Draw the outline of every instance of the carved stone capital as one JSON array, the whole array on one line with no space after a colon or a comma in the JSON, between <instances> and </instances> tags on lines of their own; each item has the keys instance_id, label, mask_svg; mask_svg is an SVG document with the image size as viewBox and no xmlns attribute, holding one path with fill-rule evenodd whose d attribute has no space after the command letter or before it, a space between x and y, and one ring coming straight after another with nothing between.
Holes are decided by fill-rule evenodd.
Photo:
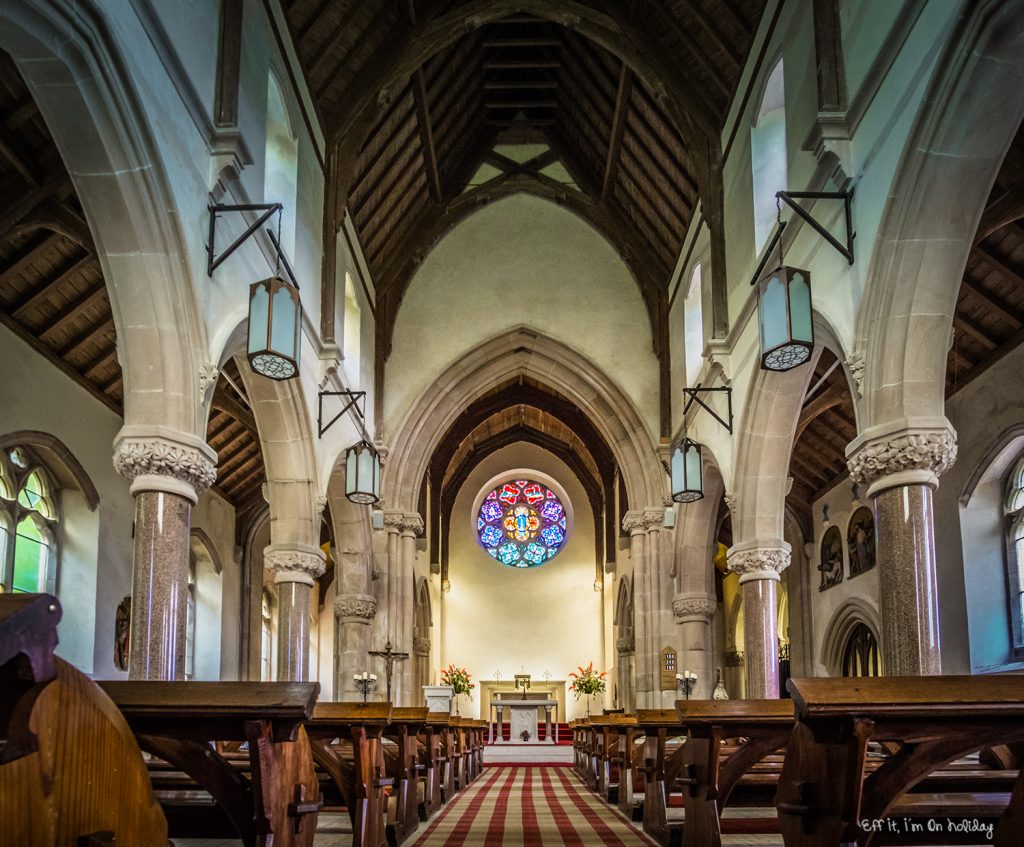
<instances>
[{"instance_id":1,"label":"carved stone capital","mask_svg":"<svg viewBox=\"0 0 1024 847\"><path fill-rule=\"evenodd\" d=\"M210 401L219 376L219 369L212 363L203 363L199 369L199 386L200 402L205 405Z\"/></svg>"},{"instance_id":2,"label":"carved stone capital","mask_svg":"<svg viewBox=\"0 0 1024 847\"><path fill-rule=\"evenodd\" d=\"M375 616L377 607L376 598L371 595L357 594L343 594L337 596L334 603L335 616L343 623L354 623L369 624Z\"/></svg>"},{"instance_id":3,"label":"carved stone capital","mask_svg":"<svg viewBox=\"0 0 1024 847\"><path fill-rule=\"evenodd\" d=\"M416 535L423 533L424 525L422 518L416 513L410 513L397 510L384 510L384 524L386 528L393 529L401 533L410 533Z\"/></svg>"},{"instance_id":4,"label":"carved stone capital","mask_svg":"<svg viewBox=\"0 0 1024 847\"><path fill-rule=\"evenodd\" d=\"M664 508L648 508L643 511L642 521L645 528L649 531L655 528L662 528L664 524L664 520L665 512Z\"/></svg>"},{"instance_id":5,"label":"carved stone capital","mask_svg":"<svg viewBox=\"0 0 1024 847\"><path fill-rule=\"evenodd\" d=\"M275 574L275 583L299 582L312 586L315 579L325 572L325 555L320 549L307 545L274 544L264 548L264 567Z\"/></svg>"},{"instance_id":6,"label":"carved stone capital","mask_svg":"<svg viewBox=\"0 0 1024 847\"><path fill-rule=\"evenodd\" d=\"M779 574L791 564L791 547L783 542L780 546L732 547L728 553L728 566L730 571L738 575L740 583L756 580L779 580Z\"/></svg>"},{"instance_id":7,"label":"carved stone capital","mask_svg":"<svg viewBox=\"0 0 1024 847\"><path fill-rule=\"evenodd\" d=\"M863 396L863 385L865 370L865 363L863 351L854 351L846 361L848 372L854 382L858 396Z\"/></svg>"},{"instance_id":8,"label":"carved stone capital","mask_svg":"<svg viewBox=\"0 0 1024 847\"><path fill-rule=\"evenodd\" d=\"M696 621L709 622L715 614L717 605L713 596L702 593L685 593L674 596L672 603L673 613L678 622Z\"/></svg>"},{"instance_id":9,"label":"carved stone capital","mask_svg":"<svg viewBox=\"0 0 1024 847\"><path fill-rule=\"evenodd\" d=\"M951 426L944 420L919 426L909 425L877 431L869 430L851 444L847 451L848 465L852 478L858 485L868 485L868 496L874 496L883 490L901 485L918 484L937 486L939 476L954 464L957 454L957 436Z\"/></svg>"},{"instance_id":10,"label":"carved stone capital","mask_svg":"<svg viewBox=\"0 0 1024 847\"><path fill-rule=\"evenodd\" d=\"M619 654L626 654L633 653L635 650L635 636L631 633L620 637L616 641L616 649Z\"/></svg>"},{"instance_id":11,"label":"carved stone capital","mask_svg":"<svg viewBox=\"0 0 1024 847\"><path fill-rule=\"evenodd\" d=\"M216 481L216 452L201 440L189 435L159 428L154 432L144 433L125 426L115 441L113 463L118 473L132 482L131 491L134 495L143 491L162 491L183 496L195 503L200 495Z\"/></svg>"},{"instance_id":12,"label":"carved stone capital","mask_svg":"<svg viewBox=\"0 0 1024 847\"><path fill-rule=\"evenodd\" d=\"M646 527L644 520L644 513L631 508L623 519L623 528L627 533L642 532Z\"/></svg>"},{"instance_id":13,"label":"carved stone capital","mask_svg":"<svg viewBox=\"0 0 1024 847\"><path fill-rule=\"evenodd\" d=\"M413 639L413 653L418 656L429 656L431 648L431 639L424 637L418 637Z\"/></svg>"},{"instance_id":14,"label":"carved stone capital","mask_svg":"<svg viewBox=\"0 0 1024 847\"><path fill-rule=\"evenodd\" d=\"M317 497L316 508L318 517L322 517L326 508L328 503L328 499L325 495L321 495Z\"/></svg>"}]
</instances>

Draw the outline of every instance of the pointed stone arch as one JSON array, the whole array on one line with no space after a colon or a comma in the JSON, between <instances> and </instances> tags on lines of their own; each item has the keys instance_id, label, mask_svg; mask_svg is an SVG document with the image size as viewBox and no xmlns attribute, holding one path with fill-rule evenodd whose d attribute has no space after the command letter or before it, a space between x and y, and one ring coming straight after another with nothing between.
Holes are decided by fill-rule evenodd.
<instances>
[{"instance_id":1,"label":"pointed stone arch","mask_svg":"<svg viewBox=\"0 0 1024 847\"><path fill-rule=\"evenodd\" d=\"M944 378L954 312L966 262L990 189L1024 114L1024 15L1018 0L989 0L970 5L951 30L894 178L869 267L864 298L858 317L858 342L865 360L864 426L867 433L903 422L944 425Z\"/></svg>"},{"instance_id":2,"label":"pointed stone arch","mask_svg":"<svg viewBox=\"0 0 1024 847\"><path fill-rule=\"evenodd\" d=\"M466 353L431 384L410 407L395 432L382 476L382 493L389 508L415 512L429 462L437 443L469 403L520 375L550 386L577 405L584 412L611 448L626 488L630 505L660 504L665 494L665 478L652 438L634 406L622 389L587 358L561 342L525 327L518 327L482 343Z\"/></svg>"},{"instance_id":3,"label":"pointed stone arch","mask_svg":"<svg viewBox=\"0 0 1024 847\"><path fill-rule=\"evenodd\" d=\"M203 418L198 386L199 365L206 349L205 329L191 283L191 264L162 156L123 58L96 7L66 0L9 0L0 11L0 46L14 58L48 125L84 209L109 293L125 387L124 416L126 434L162 429L161 436L188 443L200 432Z\"/></svg>"},{"instance_id":4,"label":"pointed stone arch","mask_svg":"<svg viewBox=\"0 0 1024 847\"><path fill-rule=\"evenodd\" d=\"M879 653L881 657L881 620L878 610L870 603L862 597L851 597L835 611L826 628L821 648L819 660L831 676L842 676L844 653L850 636L860 623L868 627L879 646Z\"/></svg>"}]
</instances>

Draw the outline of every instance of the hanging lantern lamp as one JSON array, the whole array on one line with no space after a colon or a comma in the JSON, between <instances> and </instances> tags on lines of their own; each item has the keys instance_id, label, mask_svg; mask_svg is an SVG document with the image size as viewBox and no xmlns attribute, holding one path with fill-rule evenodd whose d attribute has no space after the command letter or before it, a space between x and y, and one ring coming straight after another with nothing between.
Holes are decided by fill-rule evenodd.
<instances>
[{"instance_id":1,"label":"hanging lantern lamp","mask_svg":"<svg viewBox=\"0 0 1024 847\"><path fill-rule=\"evenodd\" d=\"M256 373L275 380L286 380L298 376L301 323L301 307L298 290L279 277L275 276L252 284L250 290L247 355L251 368Z\"/></svg>"},{"instance_id":2,"label":"hanging lantern lamp","mask_svg":"<svg viewBox=\"0 0 1024 847\"><path fill-rule=\"evenodd\" d=\"M683 439L673 450L671 460L671 473L672 495L673 501L680 503L694 502L703 498L702 459L702 445L689 439L684 435Z\"/></svg>"},{"instance_id":3,"label":"hanging lantern lamp","mask_svg":"<svg viewBox=\"0 0 1024 847\"><path fill-rule=\"evenodd\" d=\"M346 470L345 495L351 502L364 505L377 503L380 498L380 456L370 443L364 440L349 448L346 455Z\"/></svg>"},{"instance_id":4,"label":"hanging lantern lamp","mask_svg":"<svg viewBox=\"0 0 1024 847\"><path fill-rule=\"evenodd\" d=\"M808 271L781 265L764 278L759 284L758 295L762 369L772 371L787 371L806 363L810 358L814 344L810 275Z\"/></svg>"}]
</instances>

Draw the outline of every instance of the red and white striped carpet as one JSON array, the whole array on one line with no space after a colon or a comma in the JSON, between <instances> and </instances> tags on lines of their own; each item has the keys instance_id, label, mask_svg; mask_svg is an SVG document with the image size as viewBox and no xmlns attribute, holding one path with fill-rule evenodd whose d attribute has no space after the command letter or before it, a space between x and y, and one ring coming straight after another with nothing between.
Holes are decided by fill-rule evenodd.
<instances>
[{"instance_id":1,"label":"red and white striped carpet","mask_svg":"<svg viewBox=\"0 0 1024 847\"><path fill-rule=\"evenodd\" d=\"M457 796L429 825L414 843L415 847L528 847L554 845L585 847L592 845L613 845L617 847L651 847L655 844L615 808L605 804L579 783L567 766L510 765L506 766L488 766L480 778Z\"/></svg>"}]
</instances>

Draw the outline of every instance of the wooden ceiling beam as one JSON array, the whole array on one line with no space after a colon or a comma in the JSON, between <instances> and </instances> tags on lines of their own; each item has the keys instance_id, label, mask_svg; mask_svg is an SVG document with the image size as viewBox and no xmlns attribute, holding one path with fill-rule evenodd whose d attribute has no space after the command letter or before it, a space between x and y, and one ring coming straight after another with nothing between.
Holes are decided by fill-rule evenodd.
<instances>
[{"instance_id":1,"label":"wooden ceiling beam","mask_svg":"<svg viewBox=\"0 0 1024 847\"><path fill-rule=\"evenodd\" d=\"M252 410L246 406L225 386L222 390L216 391L212 401L212 408L219 410L230 416L258 437L258 428Z\"/></svg>"},{"instance_id":2,"label":"wooden ceiling beam","mask_svg":"<svg viewBox=\"0 0 1024 847\"><path fill-rule=\"evenodd\" d=\"M731 63L734 72L738 72L742 66L742 61L733 44L732 40L725 36L715 23L713 19L705 14L697 3L691 3L686 6L693 14L699 26L712 41L719 50ZM676 33L679 38L685 37L685 34L679 26L675 27Z\"/></svg>"},{"instance_id":3,"label":"wooden ceiling beam","mask_svg":"<svg viewBox=\"0 0 1024 847\"><path fill-rule=\"evenodd\" d=\"M969 318L958 311L954 315L954 325L962 330L973 338L982 345L990 350L996 349L999 345L984 328L974 322Z\"/></svg>"},{"instance_id":4,"label":"wooden ceiling beam","mask_svg":"<svg viewBox=\"0 0 1024 847\"><path fill-rule=\"evenodd\" d=\"M24 220L38 207L67 183L67 174L54 171L49 174L41 187L23 191L24 184L20 176L12 175L0 184L0 197L17 199L5 207L0 217L0 234L7 233Z\"/></svg>"},{"instance_id":5,"label":"wooden ceiling beam","mask_svg":"<svg viewBox=\"0 0 1024 847\"><path fill-rule=\"evenodd\" d=\"M50 232L48 235L29 244L16 254L0 271L0 285L4 284L14 276L22 272L36 260L40 254L58 245L64 239L60 234Z\"/></svg>"},{"instance_id":6,"label":"wooden ceiling beam","mask_svg":"<svg viewBox=\"0 0 1024 847\"><path fill-rule=\"evenodd\" d=\"M64 358L72 358L91 344L95 343L106 337L112 337L116 340L114 321L112 316L90 329L85 335L72 339L68 345L59 351L59 355Z\"/></svg>"},{"instance_id":7,"label":"wooden ceiling beam","mask_svg":"<svg viewBox=\"0 0 1024 847\"><path fill-rule=\"evenodd\" d=\"M40 332L40 338L44 339L62 330L80 316L83 310L99 304L107 298L105 282L101 279L98 283L88 289L73 301L66 304Z\"/></svg>"},{"instance_id":8,"label":"wooden ceiling beam","mask_svg":"<svg viewBox=\"0 0 1024 847\"><path fill-rule=\"evenodd\" d=\"M609 196L620 160L621 149L630 99L632 94L632 72L626 64L622 62L616 96L616 101L602 183L601 196L603 200Z\"/></svg>"},{"instance_id":9,"label":"wooden ceiling beam","mask_svg":"<svg viewBox=\"0 0 1024 847\"><path fill-rule=\"evenodd\" d=\"M0 123L0 158L5 159L26 182L35 187L40 187L40 181L37 175L38 167L31 151L20 136L9 129L5 122Z\"/></svg>"},{"instance_id":10,"label":"wooden ceiling beam","mask_svg":"<svg viewBox=\"0 0 1024 847\"><path fill-rule=\"evenodd\" d=\"M353 219L364 223L372 218L403 175L417 158L412 149L418 137L416 132L411 132L401 146L388 160L386 164L379 165L379 170L372 183L364 191L360 185L360 201L356 204L349 207ZM384 191L379 190L386 185L388 190ZM397 164L404 161L404 164Z\"/></svg>"},{"instance_id":11,"label":"wooden ceiling beam","mask_svg":"<svg viewBox=\"0 0 1024 847\"><path fill-rule=\"evenodd\" d=\"M437 202L441 201L443 195L436 148L434 140L430 106L427 94L423 71L421 66L415 73L413 83L413 90L421 136L421 146L424 152L424 160L425 172L433 199Z\"/></svg>"},{"instance_id":12,"label":"wooden ceiling beam","mask_svg":"<svg viewBox=\"0 0 1024 847\"><path fill-rule=\"evenodd\" d=\"M319 25L324 15L330 8L336 4L336 0L321 0L317 7L309 17L306 22L297 32L295 36L296 43L299 44L304 41L311 31ZM349 12L348 18L350 19L355 10L359 8L360 2L353 2Z\"/></svg>"},{"instance_id":13,"label":"wooden ceiling beam","mask_svg":"<svg viewBox=\"0 0 1024 847\"><path fill-rule=\"evenodd\" d=\"M74 260L55 276L45 281L43 285L32 291L18 304L11 311L12 316L19 320L27 313L45 301L50 295L59 290L60 286L73 275L83 270L94 262L95 258L90 254L86 254Z\"/></svg>"},{"instance_id":14,"label":"wooden ceiling beam","mask_svg":"<svg viewBox=\"0 0 1024 847\"><path fill-rule=\"evenodd\" d=\"M718 0L719 5L723 8L732 19L734 23L742 32L744 36L748 38L753 35L753 28L751 23L740 9L735 0Z\"/></svg>"},{"instance_id":15,"label":"wooden ceiling beam","mask_svg":"<svg viewBox=\"0 0 1024 847\"><path fill-rule=\"evenodd\" d=\"M848 388L841 384L835 384L830 386L813 398L806 402L800 414L794 438L795 443L807 426L821 414L849 399L851 403L853 398L850 398Z\"/></svg>"},{"instance_id":16,"label":"wooden ceiling beam","mask_svg":"<svg viewBox=\"0 0 1024 847\"><path fill-rule=\"evenodd\" d=\"M260 471L264 470L261 453L257 452L236 467L232 469L224 475L218 478L218 483L223 487L230 488L248 477L246 476L251 473L254 467L259 467Z\"/></svg>"},{"instance_id":17,"label":"wooden ceiling beam","mask_svg":"<svg viewBox=\"0 0 1024 847\"><path fill-rule=\"evenodd\" d=\"M561 68L562 64L560 60L544 59L536 59L494 60L485 61L482 66L484 71L493 70L546 69L550 70Z\"/></svg>"},{"instance_id":18,"label":"wooden ceiling beam","mask_svg":"<svg viewBox=\"0 0 1024 847\"><path fill-rule=\"evenodd\" d=\"M995 299L993 295L983 289L965 274L962 285L963 289L980 302L988 309L993 312L1016 328L1024 325L1024 316L1012 311L1012 308Z\"/></svg>"},{"instance_id":19,"label":"wooden ceiling beam","mask_svg":"<svg viewBox=\"0 0 1024 847\"><path fill-rule=\"evenodd\" d=\"M308 78L312 81L331 59L337 60L332 67L336 68L345 64L348 54L338 58L337 52L349 32L350 26L356 13L366 7L358 0L351 5L348 15L342 18L332 31L326 42L318 45L316 54L307 71ZM384 22L390 13L391 2L386 1L379 4L377 11L362 32L373 33L383 31ZM324 81L315 89L314 99L319 102L335 80L335 73L326 73Z\"/></svg>"},{"instance_id":20,"label":"wooden ceiling beam","mask_svg":"<svg viewBox=\"0 0 1024 847\"><path fill-rule=\"evenodd\" d=\"M559 47L562 43L558 38L546 37L514 37L506 39L496 39L492 38L484 40L482 44L483 48L497 48L499 49L508 47L525 48Z\"/></svg>"},{"instance_id":21,"label":"wooden ceiling beam","mask_svg":"<svg viewBox=\"0 0 1024 847\"><path fill-rule=\"evenodd\" d=\"M558 108L558 103L553 100L510 100L506 101L494 100L484 101L484 108L488 110L495 110L514 109L518 110L535 109L549 110Z\"/></svg>"},{"instance_id":22,"label":"wooden ceiling beam","mask_svg":"<svg viewBox=\"0 0 1024 847\"><path fill-rule=\"evenodd\" d=\"M989 236L1011 223L1024 218L1024 183L1013 183L1009 188L990 204L986 208L983 214L973 244L978 245Z\"/></svg>"},{"instance_id":23,"label":"wooden ceiling beam","mask_svg":"<svg viewBox=\"0 0 1024 847\"><path fill-rule=\"evenodd\" d=\"M489 91L514 90L555 90L560 86L556 80L492 80L485 82L483 88Z\"/></svg>"},{"instance_id":24,"label":"wooden ceiling beam","mask_svg":"<svg viewBox=\"0 0 1024 847\"><path fill-rule=\"evenodd\" d=\"M1024 275L1017 269L1009 265L1003 257L998 256L987 247L980 244L972 248L972 253L982 261L1005 276L1017 286L1024 287Z\"/></svg>"},{"instance_id":25,"label":"wooden ceiling beam","mask_svg":"<svg viewBox=\"0 0 1024 847\"><path fill-rule=\"evenodd\" d=\"M117 358L116 343L108 349L100 353L90 362L83 367L82 372L86 379L90 379L112 363L116 362Z\"/></svg>"},{"instance_id":26,"label":"wooden ceiling beam","mask_svg":"<svg viewBox=\"0 0 1024 847\"><path fill-rule=\"evenodd\" d=\"M232 489L239 493L239 501L243 499L242 495L246 495L250 489L254 489L258 492L266 480L266 470L263 463L258 463L247 473L234 481L231 485Z\"/></svg>"},{"instance_id":27,"label":"wooden ceiling beam","mask_svg":"<svg viewBox=\"0 0 1024 847\"><path fill-rule=\"evenodd\" d=\"M222 444L217 449L219 466L227 473L242 459L250 456L252 452L257 450L258 445L254 439L251 432L238 423L238 430L234 433Z\"/></svg>"}]
</instances>

